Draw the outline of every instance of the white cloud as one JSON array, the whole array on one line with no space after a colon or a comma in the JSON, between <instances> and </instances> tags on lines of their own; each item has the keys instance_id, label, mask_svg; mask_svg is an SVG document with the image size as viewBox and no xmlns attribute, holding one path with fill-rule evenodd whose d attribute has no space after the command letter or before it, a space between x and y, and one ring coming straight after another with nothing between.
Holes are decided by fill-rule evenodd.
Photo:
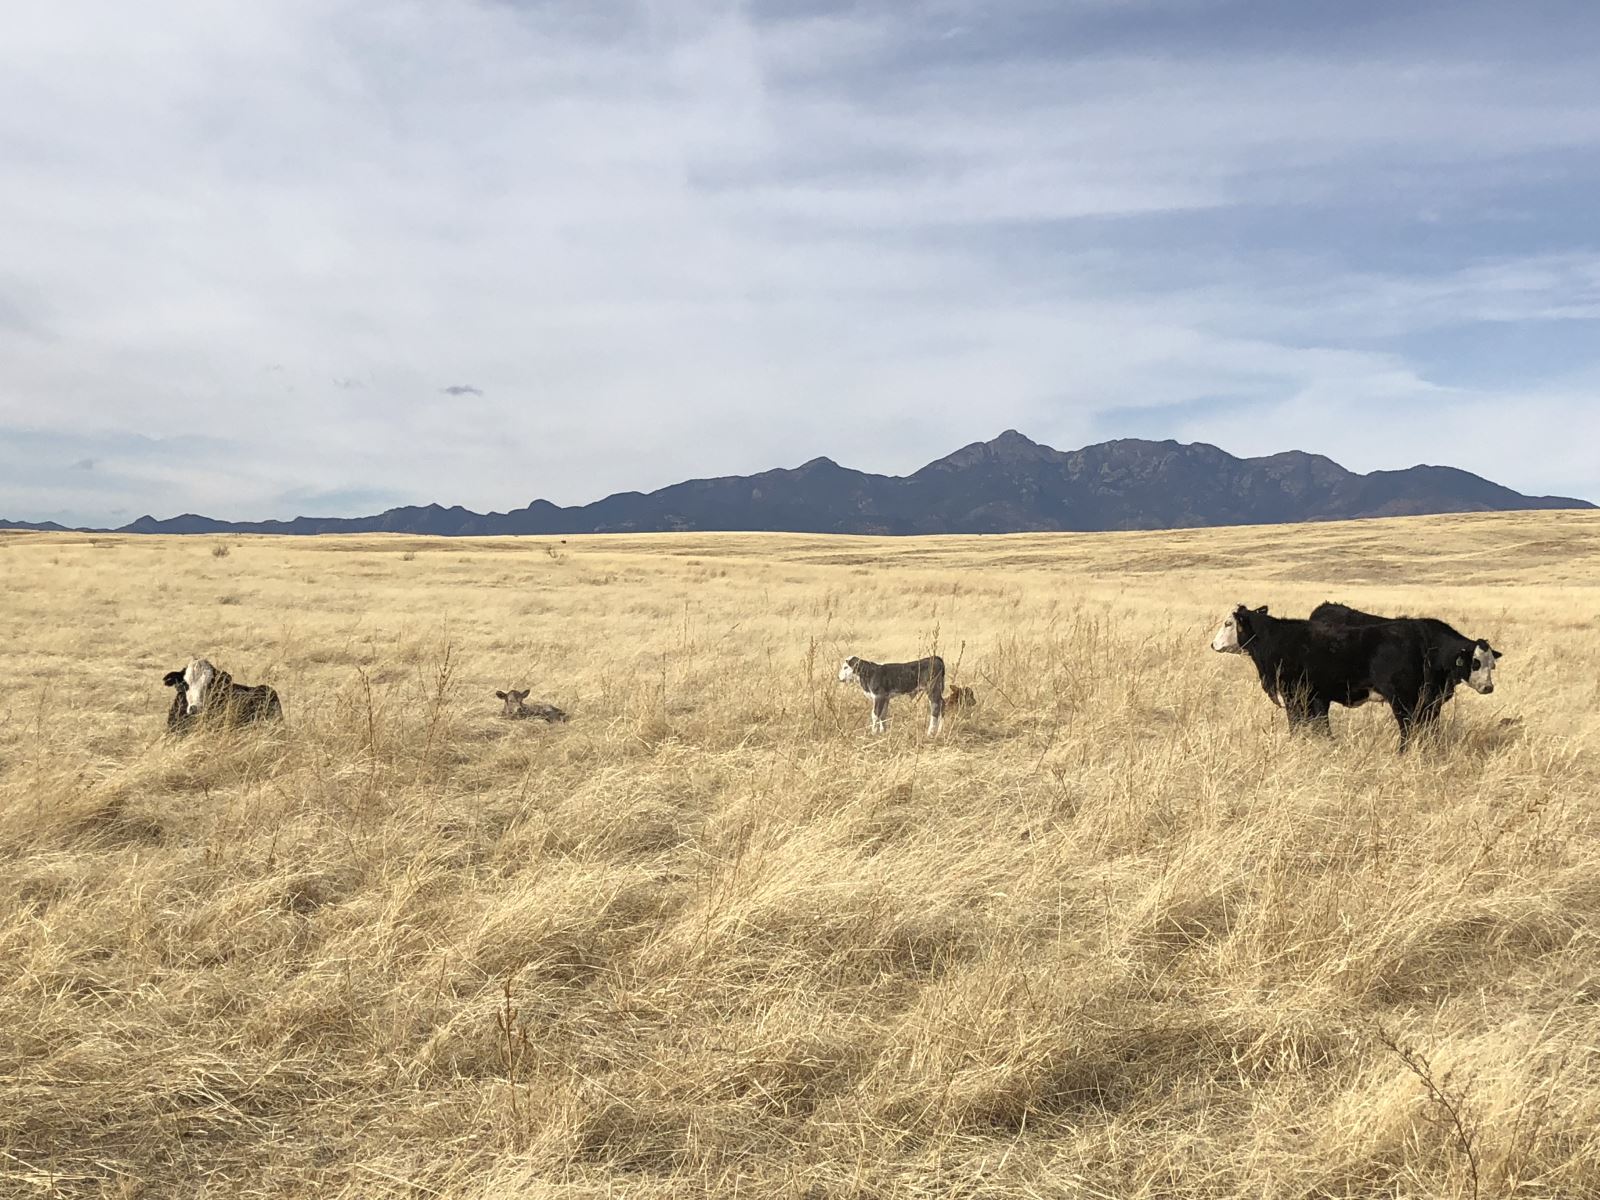
<instances>
[{"instance_id":1,"label":"white cloud","mask_svg":"<svg viewBox=\"0 0 1600 1200\"><path fill-rule=\"evenodd\" d=\"M1592 149L1600 138L1596 86L1574 65L1534 72L1398 45L1359 62L1312 55L1196 56L1136 43L1075 57L1069 40L957 58L955 48L984 38L983 14L961 3L773 21L731 4L286 3L230 6L163 0L152 5L33 6L12 19L0 48L0 353L7 364L0 425L61 438L61 469L0 478L0 515L198 510L225 517L289 516L311 500L354 505L377 493L496 509L796 462L820 452L869 469L902 470L1010 424L1062 445L1091 437L1100 411L1228 395L1266 408L1271 420L1196 407L1181 431L1245 453L1291 443L1389 466L1432 457L1428 412L1492 413L1505 389L1442 388L1400 351L1369 340L1454 322L1594 319L1600 270L1581 248L1458 251L1445 270L1352 268L1320 241L1338 206L1383 210L1487 203L1529 172L1528 157ZM1353 396L1414 408L1420 418L1363 441L1319 408ZM1268 249L1204 223L1287 209L1313 213L1295 245ZM110 455L94 443L131 435L204 437L222 459L196 471L161 439ZM1507 442L1500 477L1535 486L1547 457L1533 434ZM1196 231L1176 254L1170 227L1140 244L1141 220Z\"/></svg>"}]
</instances>

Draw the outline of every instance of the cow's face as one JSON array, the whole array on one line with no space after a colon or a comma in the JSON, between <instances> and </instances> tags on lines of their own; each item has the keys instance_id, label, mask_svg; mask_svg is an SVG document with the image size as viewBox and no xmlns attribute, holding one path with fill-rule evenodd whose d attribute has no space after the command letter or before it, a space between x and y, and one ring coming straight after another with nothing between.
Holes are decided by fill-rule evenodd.
<instances>
[{"instance_id":1,"label":"cow's face","mask_svg":"<svg viewBox=\"0 0 1600 1200\"><path fill-rule=\"evenodd\" d=\"M530 693L531 689L520 690L496 691L496 696L504 701L503 716L514 716L519 715L523 702Z\"/></svg>"},{"instance_id":2,"label":"cow's face","mask_svg":"<svg viewBox=\"0 0 1600 1200\"><path fill-rule=\"evenodd\" d=\"M1243 605L1238 605L1235 610L1226 617L1216 631L1211 642L1211 647L1214 651L1226 653L1243 653L1245 645L1251 640L1250 622L1253 615L1267 613L1267 606L1262 606L1252 612Z\"/></svg>"},{"instance_id":3,"label":"cow's face","mask_svg":"<svg viewBox=\"0 0 1600 1200\"><path fill-rule=\"evenodd\" d=\"M838 681L843 682L855 681L857 677L855 669L860 660L857 656L853 656L843 661L838 674Z\"/></svg>"},{"instance_id":4,"label":"cow's face","mask_svg":"<svg viewBox=\"0 0 1600 1200\"><path fill-rule=\"evenodd\" d=\"M1462 656L1462 667L1466 672L1465 681L1469 687L1482 694L1488 694L1494 691L1493 674L1496 662L1501 657L1501 653L1492 649L1486 640L1480 638L1473 647Z\"/></svg>"},{"instance_id":5,"label":"cow's face","mask_svg":"<svg viewBox=\"0 0 1600 1200\"><path fill-rule=\"evenodd\" d=\"M207 699L206 693L216 674L215 669L207 660L193 660L185 670L182 678L188 706L187 711L191 714L200 712Z\"/></svg>"}]
</instances>

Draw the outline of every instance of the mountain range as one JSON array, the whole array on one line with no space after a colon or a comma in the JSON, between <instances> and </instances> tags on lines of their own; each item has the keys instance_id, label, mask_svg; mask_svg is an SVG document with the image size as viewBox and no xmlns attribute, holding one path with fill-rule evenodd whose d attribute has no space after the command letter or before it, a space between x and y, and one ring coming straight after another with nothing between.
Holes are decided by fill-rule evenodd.
<instances>
[{"instance_id":1,"label":"mountain range","mask_svg":"<svg viewBox=\"0 0 1600 1200\"><path fill-rule=\"evenodd\" d=\"M583 506L561 507L541 499L509 512L477 513L458 506L405 506L367 517L227 522L189 513L163 520L146 515L112 532L143 534L267 533L302 534L390 532L442 536L679 531L780 531L850 534L914 534L1129 530L1314 521L1439 513L1596 507L1587 501L1568 497L1527 496L1457 468L1420 465L1401 470L1355 474L1325 456L1296 451L1238 459L1211 444L1122 439L1061 452L1009 429L990 441L972 443L906 476L886 476L849 469L825 457L753 475L691 480L647 493L622 492ZM0 528L65 530L58 524L0 521Z\"/></svg>"}]
</instances>

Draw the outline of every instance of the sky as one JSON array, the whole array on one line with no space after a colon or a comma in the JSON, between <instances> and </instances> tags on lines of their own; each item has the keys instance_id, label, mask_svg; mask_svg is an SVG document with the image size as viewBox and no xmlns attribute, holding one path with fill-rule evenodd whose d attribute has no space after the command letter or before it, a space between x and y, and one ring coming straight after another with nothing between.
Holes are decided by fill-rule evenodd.
<instances>
[{"instance_id":1,"label":"sky","mask_svg":"<svg viewBox=\"0 0 1600 1200\"><path fill-rule=\"evenodd\" d=\"M239 0L75 1L16 9L0 42L0 517L105 525L190 511L231 519L360 514L430 500L494 511L829 458L894 475L1011 427L1061 449L1124 436L1210 442L1240 456L1307 449L1361 471L1449 463L1528 492L1600 496L1600 10L1588 0L1297 3L1290 0L863 0L857 3L697 0Z\"/></svg>"}]
</instances>

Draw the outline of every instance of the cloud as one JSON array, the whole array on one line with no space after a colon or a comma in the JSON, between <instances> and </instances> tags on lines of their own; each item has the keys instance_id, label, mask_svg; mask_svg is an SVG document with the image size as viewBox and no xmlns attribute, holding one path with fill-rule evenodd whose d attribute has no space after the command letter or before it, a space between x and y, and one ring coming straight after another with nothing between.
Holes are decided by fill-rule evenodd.
<instances>
[{"instance_id":1,"label":"cloud","mask_svg":"<svg viewBox=\"0 0 1600 1200\"><path fill-rule=\"evenodd\" d=\"M1496 446L1480 425L1521 398L1569 414L1600 359L1591 197L1600 177L1600 91L1591 66L1600 26L1574 5L1552 4L1550 21L1511 19L1499 4L1350 5L1264 23L1232 0L815 5L514 3L266 5L224 14L199 0L162 0L138 10L107 2L37 8L0 43L0 222L10 235L0 283L1 424L50 434L63 462L95 457L94 472L0 472L0 512L203 511L226 517L286 517L309 496L358 506L367 495L505 509L542 495L561 501L828 456L896 472L1010 425L1061 446L1126 432L1202 438L1243 453L1295 444L1387 467L1449 455L1516 486L1600 489L1600 467L1571 461L1531 430ZM1388 425L1339 421L1342 410L1409 415ZM205 438L211 450L172 458L177 438ZM438 387L466 362L469 383Z\"/></svg>"},{"instance_id":2,"label":"cloud","mask_svg":"<svg viewBox=\"0 0 1600 1200\"><path fill-rule=\"evenodd\" d=\"M97 464L97 460L90 457L86 457L78 460L71 464L71 470L86 471L93 470Z\"/></svg>"}]
</instances>

